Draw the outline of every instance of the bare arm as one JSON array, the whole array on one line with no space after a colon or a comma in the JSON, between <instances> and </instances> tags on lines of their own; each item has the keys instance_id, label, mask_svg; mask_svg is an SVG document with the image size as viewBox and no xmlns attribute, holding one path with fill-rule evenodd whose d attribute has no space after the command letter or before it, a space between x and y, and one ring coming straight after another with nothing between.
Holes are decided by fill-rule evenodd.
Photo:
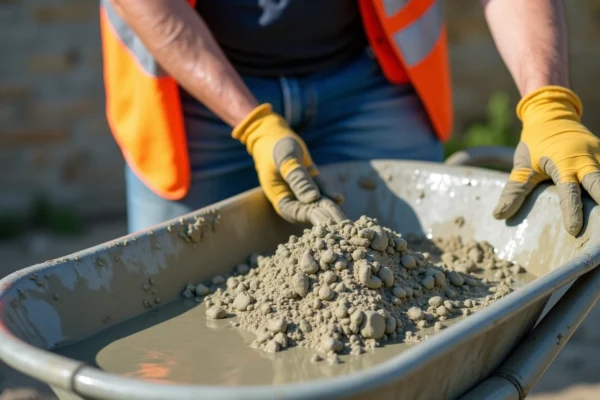
<instances>
[{"instance_id":1,"label":"bare arm","mask_svg":"<svg viewBox=\"0 0 600 400\"><path fill-rule=\"evenodd\" d=\"M487 21L496 45L516 84L522 96L536 89L546 85L552 85L569 86L567 31L562 0L481 0Z\"/></svg>"},{"instance_id":2,"label":"bare arm","mask_svg":"<svg viewBox=\"0 0 600 400\"><path fill-rule=\"evenodd\" d=\"M189 5L183 0L112 0L113 5L119 14L135 32L165 70L185 89L231 126L236 126L259 104L225 56L206 25L199 15L191 10Z\"/></svg>"}]
</instances>

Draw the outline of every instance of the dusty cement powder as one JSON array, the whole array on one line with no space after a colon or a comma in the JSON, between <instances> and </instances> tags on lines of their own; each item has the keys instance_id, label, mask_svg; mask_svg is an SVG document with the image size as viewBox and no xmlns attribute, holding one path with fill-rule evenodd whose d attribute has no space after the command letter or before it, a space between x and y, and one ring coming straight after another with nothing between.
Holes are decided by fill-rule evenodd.
<instances>
[{"instance_id":1,"label":"dusty cement powder","mask_svg":"<svg viewBox=\"0 0 600 400\"><path fill-rule=\"evenodd\" d=\"M249 264L238 265L230 277L216 276L210 281L196 286L188 285L183 292L183 297L193 297L206 303L208 318L218 319L237 315L235 326L254 332L257 336L253 346L273 353L292 346L314 348L326 354L331 362L339 362L336 353L359 354L389 341L416 343L426 338L419 331L432 325L437 330L444 328L446 319L468 315L511 292L512 274L525 272L520 266L497 258L491 245L485 242L462 242L461 237L438 238L431 241L419 237L409 238L411 245L400 234L379 225L377 220L363 216L358 221L328 222L305 230L301 237L291 236L286 244L281 244L273 256L252 255ZM482 270L496 270L491 279L481 279L472 274ZM323 359L316 353L314 361Z\"/></svg>"}]
</instances>

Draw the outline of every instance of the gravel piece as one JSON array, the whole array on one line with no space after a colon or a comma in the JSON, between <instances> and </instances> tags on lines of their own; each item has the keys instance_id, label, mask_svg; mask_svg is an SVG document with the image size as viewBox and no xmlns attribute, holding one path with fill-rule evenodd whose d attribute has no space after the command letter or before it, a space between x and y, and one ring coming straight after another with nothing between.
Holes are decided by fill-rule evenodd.
<instances>
[{"instance_id":1,"label":"gravel piece","mask_svg":"<svg viewBox=\"0 0 600 400\"><path fill-rule=\"evenodd\" d=\"M206 316L211 319L220 319L225 318L226 314L226 311L222 308L218 306L213 306L206 311Z\"/></svg>"}]
</instances>

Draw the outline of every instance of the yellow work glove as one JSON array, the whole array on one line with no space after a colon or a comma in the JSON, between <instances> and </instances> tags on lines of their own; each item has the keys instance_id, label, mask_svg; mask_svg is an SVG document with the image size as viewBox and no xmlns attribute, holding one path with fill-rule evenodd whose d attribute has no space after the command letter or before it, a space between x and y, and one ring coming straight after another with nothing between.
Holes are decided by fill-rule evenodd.
<instances>
[{"instance_id":1,"label":"yellow work glove","mask_svg":"<svg viewBox=\"0 0 600 400\"><path fill-rule=\"evenodd\" d=\"M239 124L234 128L232 136L246 146L248 152L253 158L261 187L279 215L290 222L319 224L329 218L338 223L347 218L338 206L343 200L342 195L330 192L313 162L303 140L291 130L286 121L279 115L273 112L270 104L262 104L254 110Z\"/></svg>"},{"instance_id":2,"label":"yellow work glove","mask_svg":"<svg viewBox=\"0 0 600 400\"><path fill-rule=\"evenodd\" d=\"M556 184L565 228L571 235L576 236L581 231L583 224L582 202L580 183L596 203L600 203L600 140L581 124L582 104L577 95L568 89L557 86L547 86L530 93L521 100L517 107L517 114L523 125L521 140L517 147L514 159L514 167L493 214L498 219L509 218L516 213L528 195L540 182L550 179Z\"/></svg>"}]
</instances>

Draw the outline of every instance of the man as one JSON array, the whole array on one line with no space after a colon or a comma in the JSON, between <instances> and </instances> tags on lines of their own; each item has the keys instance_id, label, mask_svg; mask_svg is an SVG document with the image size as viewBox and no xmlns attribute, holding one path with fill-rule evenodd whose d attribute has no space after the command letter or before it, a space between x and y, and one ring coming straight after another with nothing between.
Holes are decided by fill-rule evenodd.
<instances>
[{"instance_id":1,"label":"man","mask_svg":"<svg viewBox=\"0 0 600 400\"><path fill-rule=\"evenodd\" d=\"M101 16L108 119L113 133L127 161L127 191L130 232L142 229L260 185L277 212L288 221L317 223L326 218L345 218L338 206L342 199L327 189L315 165L339 161L384 158L442 161L442 142L449 137L452 125L451 93L442 0L102 0ZM557 186L565 228L576 236L583 226L581 186L600 203L600 141L581 124L582 104L569 87L567 38L562 0L483 0L482 5L496 44L522 96L516 111L523 124L521 140L516 151L514 169L494 211L495 218L504 219L514 215L534 186L551 178Z\"/></svg>"}]
</instances>

